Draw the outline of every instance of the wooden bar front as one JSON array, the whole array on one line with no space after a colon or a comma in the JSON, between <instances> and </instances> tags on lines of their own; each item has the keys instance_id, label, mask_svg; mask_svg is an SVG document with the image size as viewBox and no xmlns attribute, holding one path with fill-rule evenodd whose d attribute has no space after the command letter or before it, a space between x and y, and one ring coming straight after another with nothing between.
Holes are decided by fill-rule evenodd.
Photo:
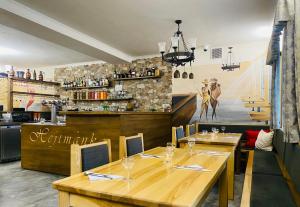
<instances>
[{"instance_id":1,"label":"wooden bar front","mask_svg":"<svg viewBox=\"0 0 300 207\"><path fill-rule=\"evenodd\" d=\"M27 169L66 175L70 175L70 145L76 143L81 145L98 142L104 139L111 139L112 149L112 159L117 161L119 149L119 136L123 135L128 136L140 133L144 133L144 142L145 150L160 146L165 146L166 142L171 141L171 121L172 113L164 112L126 112L122 113L104 112L65 112L67 118L67 122L65 126L61 126L50 124L22 124L22 131L21 154L21 163L23 168Z\"/></svg>"}]
</instances>

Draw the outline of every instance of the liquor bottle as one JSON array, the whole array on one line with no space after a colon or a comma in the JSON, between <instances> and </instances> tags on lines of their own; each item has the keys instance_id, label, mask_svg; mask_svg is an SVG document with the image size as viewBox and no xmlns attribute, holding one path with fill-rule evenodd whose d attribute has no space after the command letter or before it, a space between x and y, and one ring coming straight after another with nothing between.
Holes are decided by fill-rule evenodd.
<instances>
[{"instance_id":1,"label":"liquor bottle","mask_svg":"<svg viewBox=\"0 0 300 207\"><path fill-rule=\"evenodd\" d=\"M74 91L73 95L73 99L76 100L77 100L78 96L77 98L77 91Z\"/></svg>"},{"instance_id":2,"label":"liquor bottle","mask_svg":"<svg viewBox=\"0 0 300 207\"><path fill-rule=\"evenodd\" d=\"M113 77L113 79L117 79L117 74L116 70L114 70Z\"/></svg>"},{"instance_id":3,"label":"liquor bottle","mask_svg":"<svg viewBox=\"0 0 300 207\"><path fill-rule=\"evenodd\" d=\"M149 68L147 68L147 76L151 76L151 69Z\"/></svg>"},{"instance_id":4,"label":"liquor bottle","mask_svg":"<svg viewBox=\"0 0 300 207\"><path fill-rule=\"evenodd\" d=\"M26 75L26 79L31 79L31 76L30 69L27 69Z\"/></svg>"},{"instance_id":5,"label":"liquor bottle","mask_svg":"<svg viewBox=\"0 0 300 207\"><path fill-rule=\"evenodd\" d=\"M131 75L132 77L136 77L136 72L134 67L131 71Z\"/></svg>"},{"instance_id":6,"label":"liquor bottle","mask_svg":"<svg viewBox=\"0 0 300 207\"><path fill-rule=\"evenodd\" d=\"M36 71L34 69L33 76L33 80L36 80L37 75L36 77Z\"/></svg>"},{"instance_id":7,"label":"liquor bottle","mask_svg":"<svg viewBox=\"0 0 300 207\"><path fill-rule=\"evenodd\" d=\"M44 72L40 71L39 76L39 81L43 81L43 73Z\"/></svg>"},{"instance_id":8,"label":"liquor bottle","mask_svg":"<svg viewBox=\"0 0 300 207\"><path fill-rule=\"evenodd\" d=\"M151 76L155 76L155 69L154 66L151 70Z\"/></svg>"}]
</instances>

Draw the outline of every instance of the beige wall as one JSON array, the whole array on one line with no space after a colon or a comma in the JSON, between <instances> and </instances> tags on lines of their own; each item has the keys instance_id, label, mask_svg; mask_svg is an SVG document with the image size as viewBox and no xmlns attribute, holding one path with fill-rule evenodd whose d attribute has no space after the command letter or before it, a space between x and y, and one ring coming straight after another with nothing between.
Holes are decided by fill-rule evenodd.
<instances>
[{"instance_id":1,"label":"beige wall","mask_svg":"<svg viewBox=\"0 0 300 207\"><path fill-rule=\"evenodd\" d=\"M210 57L210 52L197 51L196 56L196 60L192 67L188 66L184 67L173 68L173 72L177 69L182 73L185 69L187 73L194 72L194 79L178 79L172 78L172 93L175 94L199 92L203 86L202 81L206 79L216 78L221 86L221 94L219 98L219 105L217 106L218 120L214 121L231 121L230 115L233 121L236 117L237 121L243 119L243 121L251 121L248 113L250 108L245 108L244 103L240 100L244 97L249 97L264 98L267 103L269 100L269 89L271 69L270 67L265 65L267 42L257 42L246 44L234 45L234 57L235 63L240 62L241 68L234 71L223 71L221 68L223 62L224 64L227 56L227 47L223 47L223 59L218 59L212 60ZM199 112L202 99L198 95L198 110L195 115L194 119L199 119ZM210 107L209 112L210 114L211 109Z\"/></svg>"}]
</instances>

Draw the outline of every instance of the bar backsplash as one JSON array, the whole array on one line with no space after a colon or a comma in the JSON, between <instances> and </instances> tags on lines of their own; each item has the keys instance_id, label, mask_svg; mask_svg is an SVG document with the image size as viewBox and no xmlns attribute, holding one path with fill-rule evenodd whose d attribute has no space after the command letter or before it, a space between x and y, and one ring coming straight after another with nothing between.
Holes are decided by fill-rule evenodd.
<instances>
[{"instance_id":1,"label":"bar backsplash","mask_svg":"<svg viewBox=\"0 0 300 207\"><path fill-rule=\"evenodd\" d=\"M55 69L54 77L55 81L60 82L62 85L65 80L72 80L73 78L84 77L92 77L99 78L106 77L112 80L114 71L121 72L128 72L130 69L135 68L137 72L143 69L155 67L159 69L162 75L162 78L147 79L131 80L121 81L121 85L123 85L123 89L133 96L133 100L111 101L87 101L73 102L78 104L77 106L83 105L88 108L92 108L96 109L101 105L111 106L113 105L118 106L121 108L126 108L127 103L132 103L135 111L164 111L164 107L172 105L172 68L171 66L161 62L161 58L149 58L147 59L139 59L127 64L110 64L106 63L100 64L94 64L59 68ZM59 93L62 98L68 98L73 99L73 90L65 90L61 87ZM112 87L107 89L111 91L115 89ZM120 83L116 81L112 84L114 85Z\"/></svg>"}]
</instances>

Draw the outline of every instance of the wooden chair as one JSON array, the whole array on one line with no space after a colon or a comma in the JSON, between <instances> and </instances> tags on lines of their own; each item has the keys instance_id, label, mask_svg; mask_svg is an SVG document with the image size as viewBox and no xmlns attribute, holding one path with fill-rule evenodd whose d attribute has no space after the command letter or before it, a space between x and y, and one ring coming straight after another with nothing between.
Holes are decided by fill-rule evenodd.
<instances>
[{"instance_id":1,"label":"wooden chair","mask_svg":"<svg viewBox=\"0 0 300 207\"><path fill-rule=\"evenodd\" d=\"M197 128L197 123L193 123L195 124L186 125L186 136L189 136L197 133L198 131L197 130L198 126Z\"/></svg>"},{"instance_id":2,"label":"wooden chair","mask_svg":"<svg viewBox=\"0 0 300 207\"><path fill-rule=\"evenodd\" d=\"M138 133L137 135L131 136L130 137L120 136L119 143L119 159L123 159L122 158L131 156L139 153L144 152L144 148L143 133Z\"/></svg>"},{"instance_id":3,"label":"wooden chair","mask_svg":"<svg viewBox=\"0 0 300 207\"><path fill-rule=\"evenodd\" d=\"M172 127L172 144L174 144L177 148L178 143L178 139L185 137L183 126L182 125L178 127Z\"/></svg>"},{"instance_id":4,"label":"wooden chair","mask_svg":"<svg viewBox=\"0 0 300 207\"><path fill-rule=\"evenodd\" d=\"M111 145L110 138L106 140L101 142L85 145L72 144L71 147L71 168L70 170L72 175L98 167L107 164L112 161L111 152Z\"/></svg>"}]
</instances>

